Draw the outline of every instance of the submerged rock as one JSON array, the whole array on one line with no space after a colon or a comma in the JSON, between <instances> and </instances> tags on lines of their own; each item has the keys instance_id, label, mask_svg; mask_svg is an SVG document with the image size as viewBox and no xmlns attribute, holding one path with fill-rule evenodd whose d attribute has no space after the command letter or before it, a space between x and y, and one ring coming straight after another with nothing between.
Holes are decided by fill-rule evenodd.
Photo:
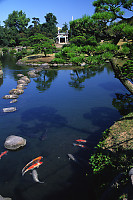
<instances>
[{"instance_id":1,"label":"submerged rock","mask_svg":"<svg viewBox=\"0 0 133 200\"><path fill-rule=\"evenodd\" d=\"M3 96L3 99L15 99L19 97L18 95L13 94L11 95L7 95Z\"/></svg>"},{"instance_id":2,"label":"submerged rock","mask_svg":"<svg viewBox=\"0 0 133 200\"><path fill-rule=\"evenodd\" d=\"M16 107L11 107L7 108L3 108L3 112L12 112L16 111Z\"/></svg>"},{"instance_id":3,"label":"submerged rock","mask_svg":"<svg viewBox=\"0 0 133 200\"><path fill-rule=\"evenodd\" d=\"M28 72L28 76L32 78L38 77L40 75L36 74L36 71L34 70L32 70Z\"/></svg>"},{"instance_id":4,"label":"submerged rock","mask_svg":"<svg viewBox=\"0 0 133 200\"><path fill-rule=\"evenodd\" d=\"M19 136L11 135L12 136L8 136L6 139L5 144L4 142L4 147L9 150L16 150L20 148L21 147L25 146L26 144L26 139L23 138Z\"/></svg>"}]
</instances>

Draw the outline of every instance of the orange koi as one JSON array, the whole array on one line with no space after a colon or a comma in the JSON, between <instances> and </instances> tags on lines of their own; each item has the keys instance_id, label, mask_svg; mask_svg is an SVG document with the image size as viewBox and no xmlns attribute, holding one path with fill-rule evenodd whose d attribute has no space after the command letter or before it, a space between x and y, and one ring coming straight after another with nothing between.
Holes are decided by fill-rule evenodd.
<instances>
[{"instance_id":1,"label":"orange koi","mask_svg":"<svg viewBox=\"0 0 133 200\"><path fill-rule=\"evenodd\" d=\"M73 143L74 146L76 146L80 147L85 148L85 146L81 144L79 144Z\"/></svg>"},{"instance_id":2,"label":"orange koi","mask_svg":"<svg viewBox=\"0 0 133 200\"><path fill-rule=\"evenodd\" d=\"M32 170L36 168L39 168L40 165L44 163L42 162L38 162L32 165L24 171L22 172L22 176L27 172L30 170Z\"/></svg>"},{"instance_id":3,"label":"orange koi","mask_svg":"<svg viewBox=\"0 0 133 200\"><path fill-rule=\"evenodd\" d=\"M82 139L78 139L75 141L80 142L86 143L87 141Z\"/></svg>"},{"instance_id":4,"label":"orange koi","mask_svg":"<svg viewBox=\"0 0 133 200\"><path fill-rule=\"evenodd\" d=\"M2 156L7 154L8 152L9 151L5 151L0 154L0 160Z\"/></svg>"},{"instance_id":5,"label":"orange koi","mask_svg":"<svg viewBox=\"0 0 133 200\"><path fill-rule=\"evenodd\" d=\"M34 159L28 163L27 164L22 170L22 174L24 170L30 165L35 163L40 162L40 160L44 157L40 156Z\"/></svg>"}]
</instances>

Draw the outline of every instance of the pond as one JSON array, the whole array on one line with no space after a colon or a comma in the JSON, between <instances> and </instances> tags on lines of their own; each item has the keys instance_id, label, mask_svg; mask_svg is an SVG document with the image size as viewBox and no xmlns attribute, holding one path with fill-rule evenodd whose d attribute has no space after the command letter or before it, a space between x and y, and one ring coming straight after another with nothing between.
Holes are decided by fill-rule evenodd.
<instances>
[{"instance_id":1,"label":"pond","mask_svg":"<svg viewBox=\"0 0 133 200\"><path fill-rule=\"evenodd\" d=\"M25 147L17 151L9 151L0 161L0 194L5 197L10 197L14 200L40 200L45 199L49 200L88 199L95 199L95 194L94 189L91 185L86 174L90 174L88 162L91 153L101 137L102 132L109 127L123 115L113 106L112 102L117 98L116 94L124 94L127 92L121 83L116 79L109 65L97 68L97 70L88 69L78 70L43 70L38 78L31 78L31 81L28 85L23 94L18 97L18 102L10 105L10 100L2 99L4 95L9 94L9 91L17 86L17 74L22 73L26 75L31 68L14 65L16 60L12 57L1 57L4 75L0 83L0 103L1 107L0 114L0 152L5 151L4 144L6 137L10 135L19 135L26 139L27 143ZM43 164L37 170L40 181L44 181L44 184L35 183L29 171L23 177L21 173L23 167L30 161L39 156L43 156ZM85 148L72 145L80 138L87 140ZM3 113L2 108L16 106L17 111L12 113ZM74 155L80 163L76 163L68 159L68 153Z\"/></svg>"}]
</instances>

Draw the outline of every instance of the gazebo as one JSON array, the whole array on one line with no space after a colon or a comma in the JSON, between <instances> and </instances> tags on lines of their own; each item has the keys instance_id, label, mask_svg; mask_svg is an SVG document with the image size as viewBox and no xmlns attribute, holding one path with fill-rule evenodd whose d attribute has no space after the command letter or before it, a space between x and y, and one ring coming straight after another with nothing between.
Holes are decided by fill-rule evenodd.
<instances>
[{"instance_id":1,"label":"gazebo","mask_svg":"<svg viewBox=\"0 0 133 200\"><path fill-rule=\"evenodd\" d=\"M60 30L58 30L57 38L56 43L61 44L67 44L68 42L68 30L65 32L60 32Z\"/></svg>"}]
</instances>

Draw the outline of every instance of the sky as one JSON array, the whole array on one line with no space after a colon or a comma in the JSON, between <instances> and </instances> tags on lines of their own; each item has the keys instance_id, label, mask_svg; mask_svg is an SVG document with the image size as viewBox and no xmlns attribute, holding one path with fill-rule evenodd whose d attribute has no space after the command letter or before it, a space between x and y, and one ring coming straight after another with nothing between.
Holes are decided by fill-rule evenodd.
<instances>
[{"instance_id":1,"label":"sky","mask_svg":"<svg viewBox=\"0 0 133 200\"><path fill-rule=\"evenodd\" d=\"M7 19L9 14L11 14L14 10L18 11L22 10L26 15L31 20L29 24L30 26L33 17L36 17L40 19L40 23L45 23L45 19L44 16L48 13L53 13L56 17L58 22L57 27L62 27L65 22L69 25L69 23L72 19L72 15L74 20L80 18L84 15L88 15L90 16L94 14L94 7L92 4L93 0L45 0L0 0L0 25L2 26L4 25L3 21ZM128 11L127 11L125 16L127 17L131 17L132 16L130 12Z\"/></svg>"},{"instance_id":2,"label":"sky","mask_svg":"<svg viewBox=\"0 0 133 200\"><path fill-rule=\"evenodd\" d=\"M32 17L36 17L40 19L40 23L44 23L46 21L45 20L44 16L48 13L53 13L56 17L58 22L57 26L60 27L62 27L65 22L69 25L69 23L72 19L72 15L74 20L80 18L85 14L91 16L94 12L94 8L92 4L92 3L94 0L63 0L0 0L0 25L4 25L3 21L7 19L9 14L11 14L15 9L15 11L19 11L22 10L26 15L26 17L30 18L32 22Z\"/></svg>"}]
</instances>

